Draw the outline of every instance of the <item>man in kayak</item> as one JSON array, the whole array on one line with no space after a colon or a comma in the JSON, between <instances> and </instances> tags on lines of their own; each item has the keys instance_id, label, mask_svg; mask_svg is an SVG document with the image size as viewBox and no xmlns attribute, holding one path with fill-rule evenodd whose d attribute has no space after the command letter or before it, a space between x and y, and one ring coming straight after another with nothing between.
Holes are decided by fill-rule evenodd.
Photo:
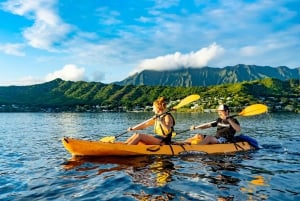
<instances>
[{"instance_id":1,"label":"man in kayak","mask_svg":"<svg viewBox=\"0 0 300 201\"><path fill-rule=\"evenodd\" d=\"M148 122L147 121L147 125L140 125L139 128L135 128L135 130L141 130L151 125L154 125L154 133L158 135L154 136L147 134L142 134L136 133L134 134L125 142L126 144L135 145L140 143L145 144L157 145L160 144L170 144L172 134L174 130L175 121L173 117L170 113L167 112L167 105L165 100L164 97L159 98L153 102L153 111L155 115L150 123ZM128 130L128 131L132 131L132 130L131 126Z\"/></svg>"},{"instance_id":2,"label":"man in kayak","mask_svg":"<svg viewBox=\"0 0 300 201\"><path fill-rule=\"evenodd\" d=\"M221 104L217 109L219 117L216 121L206 124L202 125L196 128L202 129L204 129L212 127L217 127L216 135L214 136L208 136L200 134L197 134L191 138L185 140L185 143L196 144L210 144L225 143L230 142L233 140L235 133L240 131L241 130L240 125L237 119L234 118L229 116L229 112L230 112L229 108L227 105ZM196 127L194 125L189 129L194 130Z\"/></svg>"}]
</instances>

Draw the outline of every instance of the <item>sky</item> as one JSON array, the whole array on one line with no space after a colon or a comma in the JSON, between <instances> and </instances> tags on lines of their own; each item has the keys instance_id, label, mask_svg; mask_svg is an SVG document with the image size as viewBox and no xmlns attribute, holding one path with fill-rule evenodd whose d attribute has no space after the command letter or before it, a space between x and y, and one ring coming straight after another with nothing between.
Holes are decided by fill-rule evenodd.
<instances>
[{"instance_id":1,"label":"sky","mask_svg":"<svg viewBox=\"0 0 300 201\"><path fill-rule=\"evenodd\" d=\"M200 68L205 66L216 67L222 67L240 64L267 66L286 66L292 68L300 67L300 0L146 0L10 0L6 1L0 0L0 86L17 85L28 85L46 82L58 78L74 81L93 81L105 83L110 83L123 80L133 74L147 69L158 70L168 70L191 67Z\"/></svg>"}]
</instances>

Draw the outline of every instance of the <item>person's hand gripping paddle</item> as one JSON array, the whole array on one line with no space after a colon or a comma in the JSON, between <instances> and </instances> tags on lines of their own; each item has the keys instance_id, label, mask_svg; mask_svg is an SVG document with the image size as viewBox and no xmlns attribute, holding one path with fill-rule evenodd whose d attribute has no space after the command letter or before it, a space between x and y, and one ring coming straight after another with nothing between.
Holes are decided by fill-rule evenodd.
<instances>
[{"instance_id":1,"label":"person's hand gripping paddle","mask_svg":"<svg viewBox=\"0 0 300 201\"><path fill-rule=\"evenodd\" d=\"M190 95L180 101L179 104L176 105L166 112L162 114L160 115L162 115L173 110L176 110L191 103L200 99L200 96L197 94L192 94L194 95ZM139 124L132 127L130 131L139 130L146 128L149 126L153 125L155 118L157 118L157 116L155 116ZM117 138L129 132L129 130L128 130L124 132L115 136L108 136L100 139L101 142L107 142L111 143L115 142L116 138Z\"/></svg>"}]
</instances>

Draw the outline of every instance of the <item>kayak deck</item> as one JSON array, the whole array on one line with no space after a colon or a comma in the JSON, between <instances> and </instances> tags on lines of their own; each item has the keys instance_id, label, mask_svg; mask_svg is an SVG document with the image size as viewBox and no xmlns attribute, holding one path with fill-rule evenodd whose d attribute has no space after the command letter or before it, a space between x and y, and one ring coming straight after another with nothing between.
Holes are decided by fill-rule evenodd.
<instances>
[{"instance_id":1,"label":"kayak deck","mask_svg":"<svg viewBox=\"0 0 300 201\"><path fill-rule=\"evenodd\" d=\"M129 145L121 143L108 143L97 141L84 140L80 139L68 138L66 137L61 140L66 150L73 156L130 156L153 155L175 155L198 154L220 154L237 152L244 151L254 150L255 148L251 146L248 142L242 142L222 144L198 145L179 144L165 145Z\"/></svg>"}]
</instances>

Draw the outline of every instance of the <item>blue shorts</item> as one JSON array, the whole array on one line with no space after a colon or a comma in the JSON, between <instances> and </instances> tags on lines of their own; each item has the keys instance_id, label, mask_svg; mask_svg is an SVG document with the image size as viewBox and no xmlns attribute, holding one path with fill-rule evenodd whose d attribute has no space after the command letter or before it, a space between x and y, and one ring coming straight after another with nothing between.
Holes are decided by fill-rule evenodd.
<instances>
[{"instance_id":1,"label":"blue shorts","mask_svg":"<svg viewBox=\"0 0 300 201\"><path fill-rule=\"evenodd\" d=\"M222 137L217 137L217 140L219 144L227 143L228 141L226 138Z\"/></svg>"}]
</instances>

